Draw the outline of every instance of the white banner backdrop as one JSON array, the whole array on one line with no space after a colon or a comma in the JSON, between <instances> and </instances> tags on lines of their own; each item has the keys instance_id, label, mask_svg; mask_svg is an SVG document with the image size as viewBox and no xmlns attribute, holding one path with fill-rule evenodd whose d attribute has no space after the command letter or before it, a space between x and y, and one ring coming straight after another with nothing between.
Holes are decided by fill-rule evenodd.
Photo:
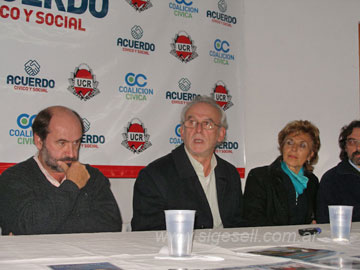
<instances>
[{"instance_id":1,"label":"white banner backdrop","mask_svg":"<svg viewBox=\"0 0 360 270\"><path fill-rule=\"evenodd\" d=\"M179 132L180 111L184 105L199 94L212 95L228 116L229 128L226 141L216 152L239 168L244 168L245 158L243 123L244 117L242 87L242 29L241 20L242 0L186 0L162 1L120 0L116 1L102 0L0 0L0 20L1 60L0 71L1 119L2 124L0 153L1 171L10 165L21 161L33 155L36 149L32 142L31 124L36 114L45 107L58 104L72 108L82 116L87 130L83 137L80 160L99 167L108 177L121 178L135 178L139 169L155 159L169 152L181 143Z\"/></svg>"}]
</instances>

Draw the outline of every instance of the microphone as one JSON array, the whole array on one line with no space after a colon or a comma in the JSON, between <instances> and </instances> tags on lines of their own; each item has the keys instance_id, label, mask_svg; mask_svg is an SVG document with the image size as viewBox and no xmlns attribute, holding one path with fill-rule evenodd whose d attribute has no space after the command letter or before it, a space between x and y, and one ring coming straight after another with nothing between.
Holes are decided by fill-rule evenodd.
<instances>
[{"instance_id":1,"label":"microphone","mask_svg":"<svg viewBox=\"0 0 360 270\"><path fill-rule=\"evenodd\" d=\"M311 235L316 234L320 234L321 232L321 228L315 227L313 228L309 228L299 229L298 231L301 236Z\"/></svg>"}]
</instances>

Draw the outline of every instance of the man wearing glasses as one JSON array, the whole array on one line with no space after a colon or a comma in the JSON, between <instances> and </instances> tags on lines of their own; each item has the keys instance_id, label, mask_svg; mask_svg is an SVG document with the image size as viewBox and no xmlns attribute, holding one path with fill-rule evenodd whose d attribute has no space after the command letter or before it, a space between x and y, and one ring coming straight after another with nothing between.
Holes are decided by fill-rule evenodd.
<instances>
[{"instance_id":1,"label":"man wearing glasses","mask_svg":"<svg viewBox=\"0 0 360 270\"><path fill-rule=\"evenodd\" d=\"M347 125L342 128L339 138L339 145L341 149L340 156L341 162L336 166L325 173L321 179L318 193L317 206L317 223L329 223L329 216L328 205L345 205L354 206L352 218L353 221L360 221L360 121L356 120Z\"/></svg>"},{"instance_id":2,"label":"man wearing glasses","mask_svg":"<svg viewBox=\"0 0 360 270\"><path fill-rule=\"evenodd\" d=\"M181 137L184 143L175 149L169 154L151 163L139 173L134 186L132 231L145 230L166 230L164 210L175 209L196 210L194 229L206 228L239 227L242 223L242 194L240 177L235 167L231 164L214 154L216 146L224 140L228 126L225 113L209 96L199 96L183 108L181 115Z\"/></svg>"}]
</instances>

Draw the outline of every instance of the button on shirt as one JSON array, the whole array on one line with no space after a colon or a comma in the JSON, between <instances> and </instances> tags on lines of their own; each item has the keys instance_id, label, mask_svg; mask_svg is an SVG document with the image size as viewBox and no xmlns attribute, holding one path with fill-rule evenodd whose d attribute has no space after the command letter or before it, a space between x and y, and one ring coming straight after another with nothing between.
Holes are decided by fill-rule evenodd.
<instances>
[{"instance_id":1,"label":"button on shirt","mask_svg":"<svg viewBox=\"0 0 360 270\"><path fill-rule=\"evenodd\" d=\"M199 179L207 199L210 206L211 211L213 219L213 228L223 228L222 222L219 211L217 196L215 172L214 170L217 165L217 161L215 156L213 153L211 160L211 169L209 175L205 178L204 172L203 165L194 158L192 156L185 147L185 151Z\"/></svg>"}]
</instances>

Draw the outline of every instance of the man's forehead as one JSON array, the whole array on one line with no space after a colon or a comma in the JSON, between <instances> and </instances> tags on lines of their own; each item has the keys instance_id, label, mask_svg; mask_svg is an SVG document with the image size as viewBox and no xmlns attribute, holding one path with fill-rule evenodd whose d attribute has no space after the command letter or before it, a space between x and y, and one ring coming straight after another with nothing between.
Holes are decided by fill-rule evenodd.
<instances>
[{"instance_id":1,"label":"man's forehead","mask_svg":"<svg viewBox=\"0 0 360 270\"><path fill-rule=\"evenodd\" d=\"M54 125L58 125L60 124L65 126L69 126L69 128L73 128L77 126L77 125L81 126L80 120L74 113L67 111L61 111L54 113L53 116L52 115L49 125L53 124Z\"/></svg>"},{"instance_id":2,"label":"man's forehead","mask_svg":"<svg viewBox=\"0 0 360 270\"><path fill-rule=\"evenodd\" d=\"M220 112L215 108L211 105L206 103L200 103L193 105L186 113L186 119L188 119L196 116L197 117L205 118L209 119L220 118Z\"/></svg>"},{"instance_id":3,"label":"man's forehead","mask_svg":"<svg viewBox=\"0 0 360 270\"><path fill-rule=\"evenodd\" d=\"M51 133L55 134L59 133L60 134L66 132L77 132L82 133L81 130L81 124L75 115L58 114L54 114L56 115L53 115L50 121L48 128L49 134Z\"/></svg>"},{"instance_id":4,"label":"man's forehead","mask_svg":"<svg viewBox=\"0 0 360 270\"><path fill-rule=\"evenodd\" d=\"M358 127L354 128L348 137L360 137L360 128L356 128Z\"/></svg>"}]
</instances>

